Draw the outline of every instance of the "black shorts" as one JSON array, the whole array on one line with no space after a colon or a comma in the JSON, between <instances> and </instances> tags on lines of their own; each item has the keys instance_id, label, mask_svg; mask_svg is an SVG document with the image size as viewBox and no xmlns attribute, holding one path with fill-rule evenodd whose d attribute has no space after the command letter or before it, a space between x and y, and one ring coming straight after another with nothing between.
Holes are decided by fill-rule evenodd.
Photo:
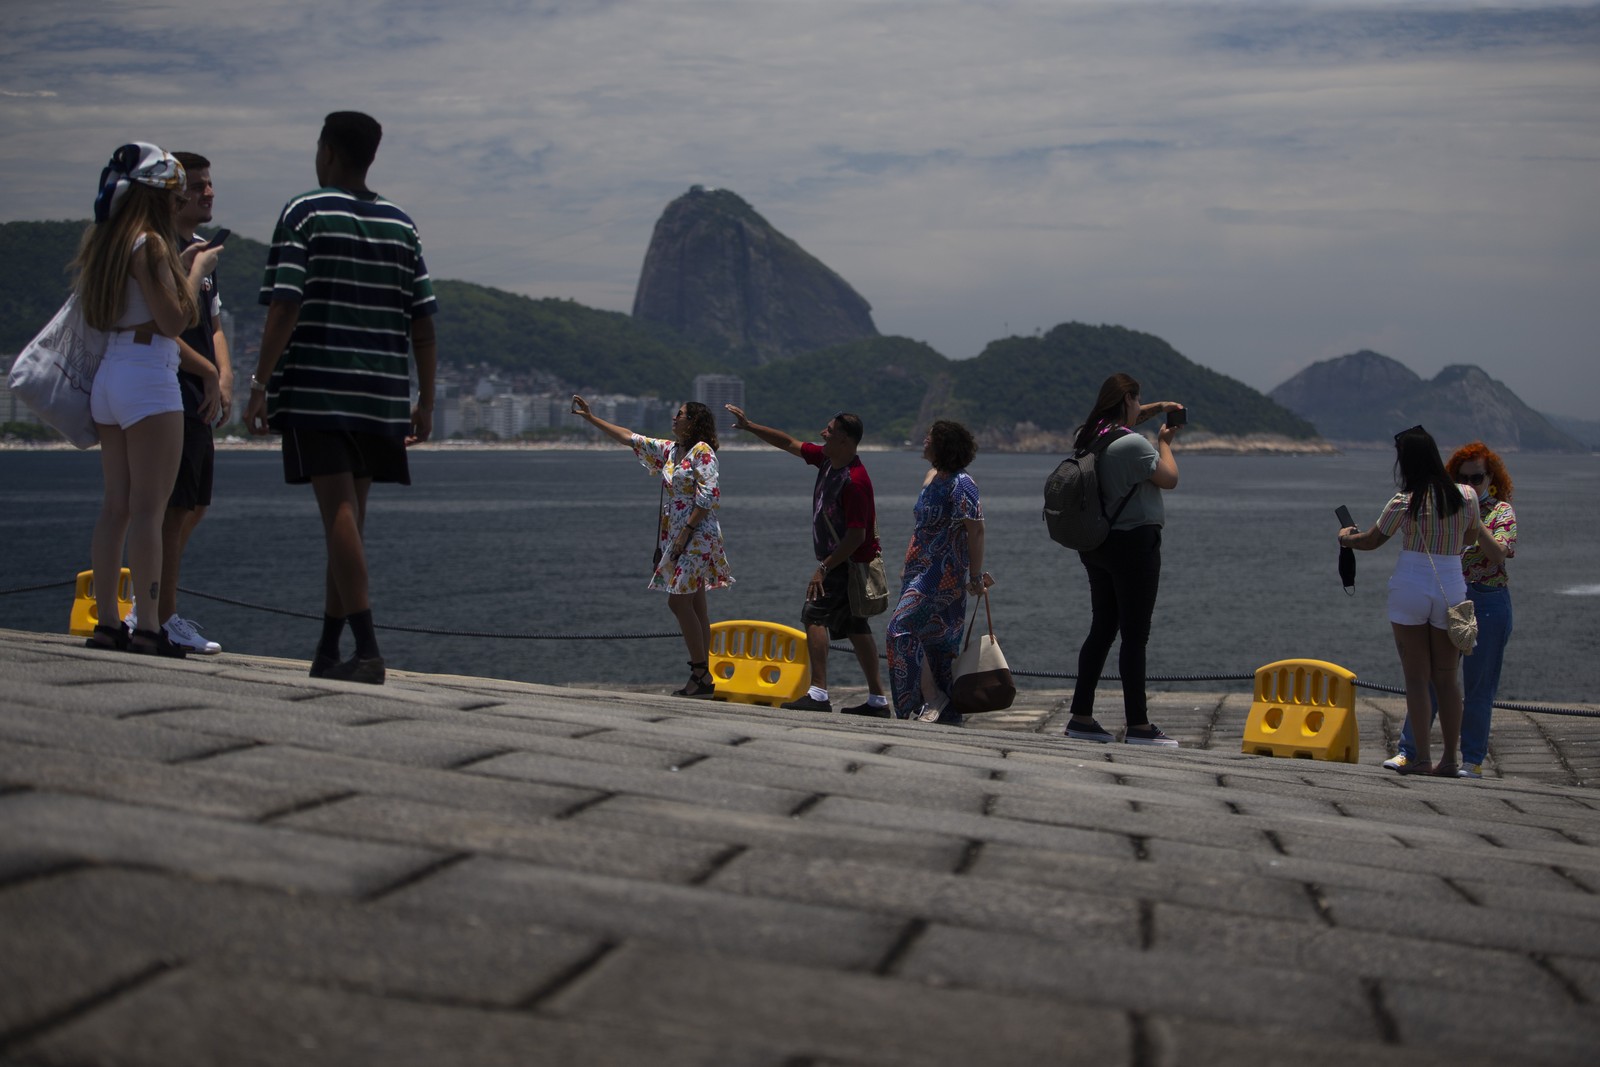
<instances>
[{"instance_id":1,"label":"black shorts","mask_svg":"<svg viewBox=\"0 0 1600 1067\"><path fill-rule=\"evenodd\" d=\"M183 441L181 458L172 493L167 504L170 509L190 510L211 505L215 448L211 426L203 420L185 417L183 421Z\"/></svg>"},{"instance_id":2,"label":"black shorts","mask_svg":"<svg viewBox=\"0 0 1600 1067\"><path fill-rule=\"evenodd\" d=\"M334 431L289 427L283 430L282 452L286 483L291 484L307 484L315 477L348 473L355 479L410 485L410 479L404 439L398 436L354 431Z\"/></svg>"},{"instance_id":3,"label":"black shorts","mask_svg":"<svg viewBox=\"0 0 1600 1067\"><path fill-rule=\"evenodd\" d=\"M872 634L868 618L851 615L849 601L849 566L845 564L834 567L824 578L822 595L818 600L805 602L800 613L803 626L826 626L831 640L842 640L853 634Z\"/></svg>"}]
</instances>

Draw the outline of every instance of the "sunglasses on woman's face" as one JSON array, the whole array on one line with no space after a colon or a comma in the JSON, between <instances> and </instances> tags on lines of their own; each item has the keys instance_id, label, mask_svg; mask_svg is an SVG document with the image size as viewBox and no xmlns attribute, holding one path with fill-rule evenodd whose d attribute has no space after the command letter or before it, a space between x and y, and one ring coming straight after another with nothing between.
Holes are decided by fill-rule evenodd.
<instances>
[{"instance_id":1,"label":"sunglasses on woman's face","mask_svg":"<svg viewBox=\"0 0 1600 1067\"><path fill-rule=\"evenodd\" d=\"M1487 475L1483 473L1475 474L1461 474L1460 479L1467 484L1475 486L1482 484L1487 479Z\"/></svg>"}]
</instances>

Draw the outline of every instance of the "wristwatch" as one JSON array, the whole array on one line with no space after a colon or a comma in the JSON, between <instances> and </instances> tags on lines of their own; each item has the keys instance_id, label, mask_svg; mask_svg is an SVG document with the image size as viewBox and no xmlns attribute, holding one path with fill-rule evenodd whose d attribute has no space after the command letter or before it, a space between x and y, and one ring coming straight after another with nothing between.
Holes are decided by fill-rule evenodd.
<instances>
[{"instance_id":1,"label":"wristwatch","mask_svg":"<svg viewBox=\"0 0 1600 1067\"><path fill-rule=\"evenodd\" d=\"M266 382L261 381L253 372L250 378L249 385L251 391L265 391L267 388Z\"/></svg>"}]
</instances>

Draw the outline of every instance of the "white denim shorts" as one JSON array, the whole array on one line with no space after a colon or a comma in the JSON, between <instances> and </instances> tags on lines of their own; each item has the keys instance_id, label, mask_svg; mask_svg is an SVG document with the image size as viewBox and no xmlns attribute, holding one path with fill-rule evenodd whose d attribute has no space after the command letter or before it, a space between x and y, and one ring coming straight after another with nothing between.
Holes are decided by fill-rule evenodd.
<instances>
[{"instance_id":1,"label":"white denim shorts","mask_svg":"<svg viewBox=\"0 0 1600 1067\"><path fill-rule=\"evenodd\" d=\"M1420 625L1425 623L1439 629L1447 629L1447 608L1467 598L1459 556L1431 556L1426 553L1403 550L1388 583L1388 617L1390 622L1401 625Z\"/></svg>"},{"instance_id":2,"label":"white denim shorts","mask_svg":"<svg viewBox=\"0 0 1600 1067\"><path fill-rule=\"evenodd\" d=\"M176 340L154 335L148 344L134 343L131 333L112 333L105 355L96 373L91 392L91 416L96 423L117 425L125 429L150 416L184 409L177 377L179 354Z\"/></svg>"}]
</instances>

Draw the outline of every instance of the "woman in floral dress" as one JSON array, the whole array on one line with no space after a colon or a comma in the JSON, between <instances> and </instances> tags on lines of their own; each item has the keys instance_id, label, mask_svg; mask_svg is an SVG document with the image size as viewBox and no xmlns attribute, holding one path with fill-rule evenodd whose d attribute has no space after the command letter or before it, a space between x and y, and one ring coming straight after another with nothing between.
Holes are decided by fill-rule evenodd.
<instances>
[{"instance_id":1,"label":"woman in floral dress","mask_svg":"<svg viewBox=\"0 0 1600 1067\"><path fill-rule=\"evenodd\" d=\"M714 679L708 668L710 624L705 591L733 584L716 515L720 499L715 421L708 407L696 402L683 403L673 417L674 440L649 438L596 417L582 396L572 397L572 410L617 442L630 446L647 470L661 479L664 493L658 538L659 559L646 587L667 592L669 607L680 626L691 669L690 680L675 695L705 699L715 697Z\"/></svg>"},{"instance_id":2,"label":"woman in floral dress","mask_svg":"<svg viewBox=\"0 0 1600 1067\"><path fill-rule=\"evenodd\" d=\"M965 470L978 450L970 432L958 422L937 420L925 439L923 456L932 464L914 507L914 528L903 569L900 599L887 627L887 651L895 717L959 723L960 715L948 706L953 670L961 642L968 592L976 594L994 583L983 569L984 524L977 486Z\"/></svg>"}]
</instances>

